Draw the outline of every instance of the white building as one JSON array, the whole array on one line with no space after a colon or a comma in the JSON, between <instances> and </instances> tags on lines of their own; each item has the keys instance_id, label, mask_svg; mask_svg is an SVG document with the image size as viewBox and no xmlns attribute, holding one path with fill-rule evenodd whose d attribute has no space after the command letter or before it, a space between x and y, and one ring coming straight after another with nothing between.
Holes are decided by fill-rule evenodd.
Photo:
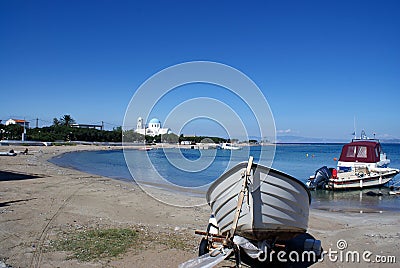
<instances>
[{"instance_id":1,"label":"white building","mask_svg":"<svg viewBox=\"0 0 400 268\"><path fill-rule=\"evenodd\" d=\"M143 135L154 136L159 135L170 134L172 133L170 129L168 128L162 128L161 125L161 121L156 118L151 119L148 123L147 126L144 124L143 120L140 116L137 121L137 127L135 131L135 132Z\"/></svg>"},{"instance_id":2,"label":"white building","mask_svg":"<svg viewBox=\"0 0 400 268\"><path fill-rule=\"evenodd\" d=\"M28 128L29 128L29 122L25 120L17 119L11 119L7 120L5 124L6 126L10 125L17 124L23 127Z\"/></svg>"}]
</instances>

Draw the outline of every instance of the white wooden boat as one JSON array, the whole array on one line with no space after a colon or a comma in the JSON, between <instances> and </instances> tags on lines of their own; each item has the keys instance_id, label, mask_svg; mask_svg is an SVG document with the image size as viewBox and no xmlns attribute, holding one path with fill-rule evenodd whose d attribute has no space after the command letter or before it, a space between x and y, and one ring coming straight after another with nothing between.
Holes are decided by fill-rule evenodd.
<instances>
[{"instance_id":1,"label":"white wooden boat","mask_svg":"<svg viewBox=\"0 0 400 268\"><path fill-rule=\"evenodd\" d=\"M256 164L252 164L250 174L247 179L248 179L244 197L239 217L235 234L250 239L260 241L271 238L288 239L297 234L306 232L308 226L309 208L311 200L310 193L306 186L300 181L289 175L271 168ZM237 165L225 173L212 184L207 192L206 199L212 210L219 227L219 233L223 235L228 234L235 220L235 215L240 194L242 190L242 183L245 177L247 162L244 162Z\"/></svg>"}]
</instances>

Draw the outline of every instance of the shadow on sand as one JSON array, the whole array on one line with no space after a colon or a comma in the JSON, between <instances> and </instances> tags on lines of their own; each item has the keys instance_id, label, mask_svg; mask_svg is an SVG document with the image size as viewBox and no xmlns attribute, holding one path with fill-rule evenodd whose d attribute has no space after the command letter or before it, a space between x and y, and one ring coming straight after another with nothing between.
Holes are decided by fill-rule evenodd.
<instances>
[{"instance_id":1,"label":"shadow on sand","mask_svg":"<svg viewBox=\"0 0 400 268\"><path fill-rule=\"evenodd\" d=\"M36 199L37 198L32 198L28 199L23 199L10 201L4 202L0 202L0 208L2 207L6 207L11 205L12 204L22 202L24 202Z\"/></svg>"},{"instance_id":2,"label":"shadow on sand","mask_svg":"<svg viewBox=\"0 0 400 268\"><path fill-rule=\"evenodd\" d=\"M20 173L4 171L0 171L0 181L7 181L24 180L40 178L40 176L36 175Z\"/></svg>"}]
</instances>

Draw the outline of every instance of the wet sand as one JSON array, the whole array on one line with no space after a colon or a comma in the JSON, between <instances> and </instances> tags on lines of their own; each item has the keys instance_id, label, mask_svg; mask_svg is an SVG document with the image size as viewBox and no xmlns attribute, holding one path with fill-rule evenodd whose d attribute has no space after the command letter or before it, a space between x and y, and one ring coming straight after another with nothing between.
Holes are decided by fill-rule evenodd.
<instances>
[{"instance_id":1,"label":"wet sand","mask_svg":"<svg viewBox=\"0 0 400 268\"><path fill-rule=\"evenodd\" d=\"M18 154L14 157L0 156L0 260L14 267L176 267L181 263L197 255L197 247L201 237L194 235L194 229L205 229L210 212L209 206L186 208L170 206L155 200L142 191L137 185L108 178L56 166L46 161L52 157L67 152L83 150L109 150L118 148L86 145L73 146L29 147L29 155ZM376 255L393 256L400 262L400 222L399 213L389 212L359 213L356 207L334 212L314 209L310 211L309 233L322 241L322 245L325 250L338 250L337 242L342 239L346 240L348 246L344 251L373 252L369 259L374 260ZM131 250L119 257L92 262L79 262L73 259L67 259L68 252L48 251L50 241L58 238L61 232L86 228L109 228L107 227L132 228L157 238L150 242L145 240L138 250ZM314 267L397 267L397 264L386 264L368 263L363 260L359 263L333 262L326 258L324 262L312 266ZM190 197L175 193L159 192L169 198L187 203ZM177 236L185 247L174 247L162 241ZM226 261L220 267L231 267L234 263ZM25 147L12 147L17 152L24 151ZM11 147L0 146L0 151L9 151Z\"/></svg>"}]
</instances>

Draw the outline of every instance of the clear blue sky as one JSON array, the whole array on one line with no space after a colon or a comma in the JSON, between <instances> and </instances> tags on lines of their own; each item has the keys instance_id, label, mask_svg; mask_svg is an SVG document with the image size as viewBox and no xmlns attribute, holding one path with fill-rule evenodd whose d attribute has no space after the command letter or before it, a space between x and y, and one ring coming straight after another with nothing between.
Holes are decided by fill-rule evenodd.
<instances>
[{"instance_id":1,"label":"clear blue sky","mask_svg":"<svg viewBox=\"0 0 400 268\"><path fill-rule=\"evenodd\" d=\"M400 95L400 0L373 1L256 1L140 1L40 1L1 0L0 5L0 86L1 98L0 119L6 120L10 117L40 118L40 124L51 124L52 118L68 114L81 123L107 122L109 127L121 125L126 108L135 90L151 75L169 66L187 61L204 60L220 62L241 70L257 83L271 106L278 132L308 137L349 138L353 128L353 119L356 115L358 129L364 128L369 133L376 132L379 137L400 137L399 111Z\"/></svg>"}]
</instances>

